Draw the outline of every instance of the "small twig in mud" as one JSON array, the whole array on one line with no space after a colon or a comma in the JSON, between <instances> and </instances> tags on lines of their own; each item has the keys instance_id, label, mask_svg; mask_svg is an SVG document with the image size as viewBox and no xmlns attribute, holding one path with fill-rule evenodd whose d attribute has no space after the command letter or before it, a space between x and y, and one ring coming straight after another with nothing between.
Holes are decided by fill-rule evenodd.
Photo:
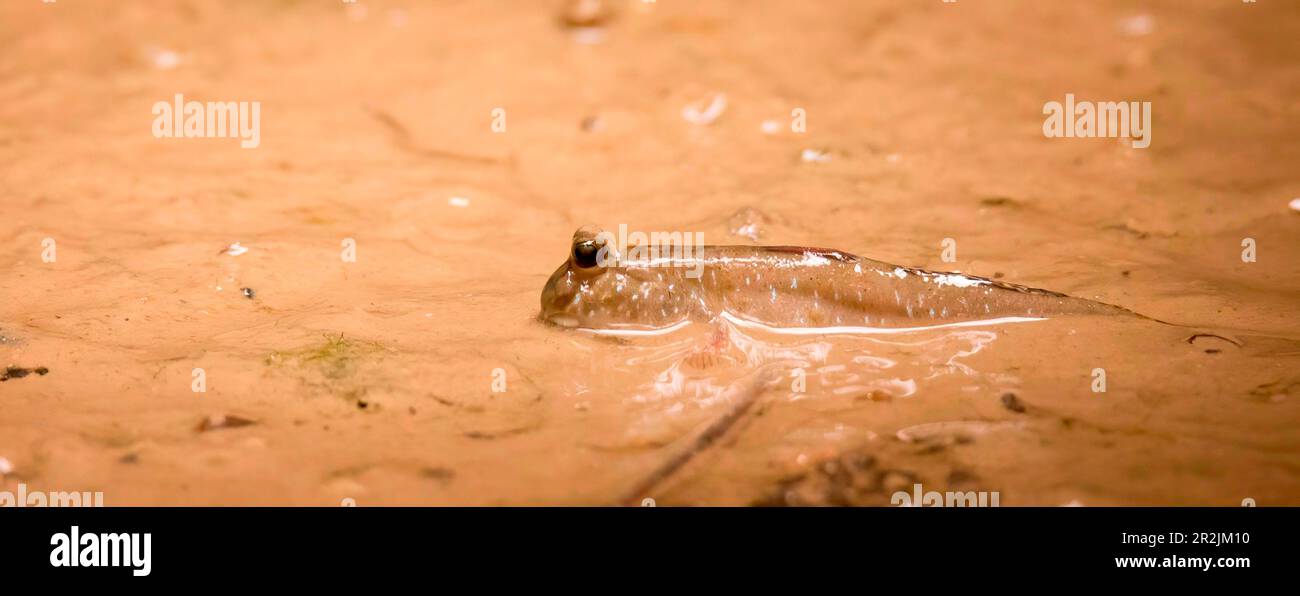
<instances>
[{"instance_id":1,"label":"small twig in mud","mask_svg":"<svg viewBox=\"0 0 1300 596\"><path fill-rule=\"evenodd\" d=\"M198 432L206 432L214 430L230 428L237 428L256 424L255 420L234 415L214 414L203 419L197 427Z\"/></svg>"},{"instance_id":2,"label":"small twig in mud","mask_svg":"<svg viewBox=\"0 0 1300 596\"><path fill-rule=\"evenodd\" d=\"M447 159L489 164L502 164L506 161L496 157L476 155L444 150L430 149L418 146L414 142L408 129L393 116L381 110L367 106L363 106L367 113L381 123L394 135L396 143L400 149L414 154L437 159Z\"/></svg>"},{"instance_id":3,"label":"small twig in mud","mask_svg":"<svg viewBox=\"0 0 1300 596\"><path fill-rule=\"evenodd\" d=\"M634 486L620 502L632 506L641 504L643 498L649 495L654 488L668 479L698 455L704 452L726 434L744 415L764 392L765 384L755 381L745 388L739 400L725 413L711 423L691 441L687 447L673 456Z\"/></svg>"},{"instance_id":4,"label":"small twig in mud","mask_svg":"<svg viewBox=\"0 0 1300 596\"><path fill-rule=\"evenodd\" d=\"M513 194L517 195L516 200L533 207L540 207L551 211L566 221L572 221L576 218L565 205L557 205L544 195L539 193L526 182L515 153L511 152L505 157L478 155L447 150L431 149L417 145L407 127L389 113L367 105L361 107L372 117L390 131L398 148L406 152L428 158L453 160L465 163L482 164L488 166L503 166L511 174L508 178L514 187Z\"/></svg>"},{"instance_id":5,"label":"small twig in mud","mask_svg":"<svg viewBox=\"0 0 1300 596\"><path fill-rule=\"evenodd\" d=\"M1238 347L1242 347L1244 345L1241 341L1228 337L1212 333L1196 333L1188 337L1184 340L1189 344L1195 345L1195 341L1199 338L1217 338L1228 342Z\"/></svg>"}]
</instances>

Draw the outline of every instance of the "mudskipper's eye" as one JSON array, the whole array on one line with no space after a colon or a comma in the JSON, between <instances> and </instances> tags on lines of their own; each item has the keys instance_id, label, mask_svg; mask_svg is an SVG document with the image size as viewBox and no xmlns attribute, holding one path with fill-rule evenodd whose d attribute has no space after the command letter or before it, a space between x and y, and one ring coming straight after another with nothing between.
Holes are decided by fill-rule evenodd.
<instances>
[{"instance_id":1,"label":"mudskipper's eye","mask_svg":"<svg viewBox=\"0 0 1300 596\"><path fill-rule=\"evenodd\" d=\"M574 245L573 250L573 260L576 265L581 268L590 268L597 265L597 257L599 248L594 241L584 241Z\"/></svg>"}]
</instances>

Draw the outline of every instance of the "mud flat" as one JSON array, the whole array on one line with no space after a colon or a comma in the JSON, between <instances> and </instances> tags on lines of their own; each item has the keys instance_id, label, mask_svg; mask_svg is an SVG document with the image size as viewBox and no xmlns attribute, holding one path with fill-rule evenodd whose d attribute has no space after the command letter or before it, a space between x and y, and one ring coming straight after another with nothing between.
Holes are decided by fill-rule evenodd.
<instances>
[{"instance_id":1,"label":"mud flat","mask_svg":"<svg viewBox=\"0 0 1300 596\"><path fill-rule=\"evenodd\" d=\"M103 492L105 505L614 504L650 498L663 505L890 505L896 493L997 493L1000 505L1300 505L1300 241L1300 215L1287 205L1300 195L1300 74L1294 63L1300 7L1288 2L918 2L622 3L611 11L565 17L561 3L227 2L196 0L166 6L104 1L3 3L0 17L0 337L0 491ZM818 245L902 265L961 272L1113 303L1187 329L1129 320L1064 317L1033 323L873 337L785 337L737 327L727 350L699 358L714 329L693 328L661 338L600 338L538 322L538 295L579 225L701 232L708 244ZM1151 101L1151 146L1135 150L1127 138L1045 138L1043 106L1070 94L1091 101ZM155 138L150 107L180 94L189 102L260 102L258 146L244 149L235 138Z\"/></svg>"}]
</instances>

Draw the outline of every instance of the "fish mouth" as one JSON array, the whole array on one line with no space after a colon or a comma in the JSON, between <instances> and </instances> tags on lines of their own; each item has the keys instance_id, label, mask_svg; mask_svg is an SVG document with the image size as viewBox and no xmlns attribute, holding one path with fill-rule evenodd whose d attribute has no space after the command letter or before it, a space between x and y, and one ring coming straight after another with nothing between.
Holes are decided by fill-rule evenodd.
<instances>
[{"instance_id":1,"label":"fish mouth","mask_svg":"<svg viewBox=\"0 0 1300 596\"><path fill-rule=\"evenodd\" d=\"M579 326L579 322L577 318L571 315L563 313L556 313L544 317L544 320L549 323L564 328L575 328Z\"/></svg>"}]
</instances>

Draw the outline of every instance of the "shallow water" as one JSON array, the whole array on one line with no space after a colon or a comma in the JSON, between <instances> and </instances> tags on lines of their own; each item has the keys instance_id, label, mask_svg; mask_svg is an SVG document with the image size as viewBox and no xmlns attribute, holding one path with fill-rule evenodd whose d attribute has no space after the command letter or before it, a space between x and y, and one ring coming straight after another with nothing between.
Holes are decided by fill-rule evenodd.
<instances>
[{"instance_id":1,"label":"shallow water","mask_svg":"<svg viewBox=\"0 0 1300 596\"><path fill-rule=\"evenodd\" d=\"M239 4L209 1L178 2L173 9L114 2L6 3L0 13L0 306L0 362L49 371L0 382L0 457L9 463L3 490L104 491L106 504L617 504L887 504L898 489L998 491L1002 505L1300 504L1300 216L1286 206L1299 192L1300 8L1285 3L1151 2L1145 12L1128 2L815 2L620 3L598 43L560 24L558 4L365 2L361 8L292 1ZM816 245L906 265L998 278L1120 305L1185 328L1120 317L1079 317L897 334L788 336L721 323L657 337L611 338L553 328L536 320L542 284L565 256L572 230L585 223L704 232L709 243ZM1156 114L1151 148L1136 151L1120 140L1043 138L1041 105L1070 93L1100 100L1149 99ZM154 139L149 106L179 93L200 101L262 101L261 147L247 150L232 139ZM723 93L726 107L710 125L685 122L681 109ZM807 110L807 133L785 128L794 106ZM1258 243L1257 262L1241 261L1243 237ZM506 109L506 132L492 132L492 109ZM945 238L956 241L956 263L941 260ZM44 239L55 240L57 259L43 262ZM206 392L193 392L195 368L203 369ZM1096 368L1106 371L1106 391L1094 392ZM825 152L826 162L803 161L804 149Z\"/></svg>"}]
</instances>

